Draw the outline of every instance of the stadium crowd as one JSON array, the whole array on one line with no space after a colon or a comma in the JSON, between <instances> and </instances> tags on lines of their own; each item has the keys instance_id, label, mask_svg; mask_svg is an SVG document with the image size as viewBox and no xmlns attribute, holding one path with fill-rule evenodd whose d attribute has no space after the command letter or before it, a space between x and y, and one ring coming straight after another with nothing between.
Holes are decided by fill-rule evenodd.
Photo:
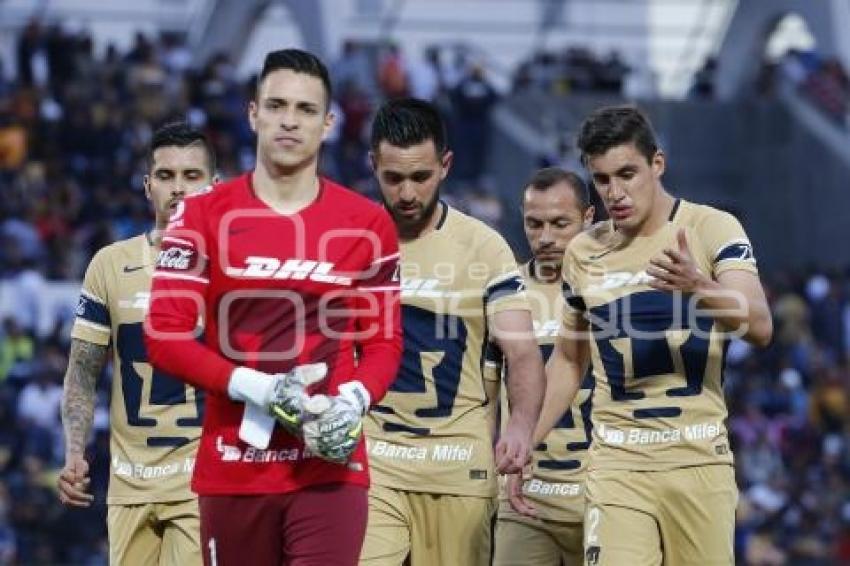
<instances>
[{"instance_id":1,"label":"stadium crowd","mask_svg":"<svg viewBox=\"0 0 850 566\"><path fill-rule=\"evenodd\" d=\"M217 56L201 69L192 69L187 48L173 36L153 41L140 34L126 53L113 48L96 57L90 37L32 23L18 41L15 83L0 72L0 273L7 303L17 306L0 330L0 564L102 564L106 562L105 496L108 478L108 377L102 378L90 457L96 505L86 510L68 510L59 504L54 488L63 453L59 406L69 341L67 330L73 312L39 313L42 291L49 281L79 280L92 254L106 243L145 231L150 217L141 187L146 145L153 125L183 115L208 132L218 152L220 173L225 179L252 166L253 137L244 114L254 81L239 81L227 56ZM737 342L731 344L726 379L741 499L736 540L740 564L850 564L850 278L813 272L806 274L765 274L778 330L772 347L758 353ZM456 55L449 66L437 50L429 50L420 61L406 61L391 45L376 50L351 42L333 67L337 108L343 118L325 150L324 170L344 183L372 194L364 135L377 100L408 93L437 101L449 116L454 147L481 149L481 154L461 152L448 199L495 225L501 217L501 204L486 191L485 154L490 111L498 97L479 68ZM612 92L626 71L616 59L591 64L574 52L562 60L542 57L519 68L517 86L533 81L578 90L602 80ZM553 64L561 68L556 77L545 74Z\"/></svg>"}]
</instances>

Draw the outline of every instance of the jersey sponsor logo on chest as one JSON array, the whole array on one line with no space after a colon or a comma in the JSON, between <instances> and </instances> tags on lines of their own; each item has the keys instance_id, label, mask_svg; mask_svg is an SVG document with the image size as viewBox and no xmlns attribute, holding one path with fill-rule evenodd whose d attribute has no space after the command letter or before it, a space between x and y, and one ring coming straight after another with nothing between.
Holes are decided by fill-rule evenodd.
<instances>
[{"instance_id":1,"label":"jersey sponsor logo on chest","mask_svg":"<svg viewBox=\"0 0 850 566\"><path fill-rule=\"evenodd\" d=\"M640 286L646 285L653 279L643 270L636 273L628 272L617 272L607 273L601 276L601 281L597 282L599 278L593 278L592 283L588 284L585 293L591 293L595 291L606 291L623 287Z\"/></svg>"},{"instance_id":2,"label":"jersey sponsor logo on chest","mask_svg":"<svg viewBox=\"0 0 850 566\"><path fill-rule=\"evenodd\" d=\"M119 308L126 309L137 309L147 311L150 300L150 292L140 291L134 294L131 298L119 300Z\"/></svg>"},{"instance_id":3,"label":"jersey sponsor logo on chest","mask_svg":"<svg viewBox=\"0 0 850 566\"><path fill-rule=\"evenodd\" d=\"M447 297L459 297L461 293L456 291L440 289L441 280L434 278L407 278L402 276L401 281L401 293L402 297L440 298Z\"/></svg>"},{"instance_id":4,"label":"jersey sponsor logo on chest","mask_svg":"<svg viewBox=\"0 0 850 566\"><path fill-rule=\"evenodd\" d=\"M308 280L316 282L348 286L352 286L352 278L331 273L335 266L333 263L293 258L288 259L282 262L277 258L258 256L247 256L244 267L227 266L226 273L230 277L246 279L281 280Z\"/></svg>"}]
</instances>

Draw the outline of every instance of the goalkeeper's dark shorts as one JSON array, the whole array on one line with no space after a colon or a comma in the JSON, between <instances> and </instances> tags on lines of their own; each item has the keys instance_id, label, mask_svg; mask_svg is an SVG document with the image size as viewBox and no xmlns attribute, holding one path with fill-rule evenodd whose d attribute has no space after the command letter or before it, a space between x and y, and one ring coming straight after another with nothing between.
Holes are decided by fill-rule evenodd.
<instances>
[{"instance_id":1,"label":"goalkeeper's dark shorts","mask_svg":"<svg viewBox=\"0 0 850 566\"><path fill-rule=\"evenodd\" d=\"M284 565L288 566L357 565L365 533L368 509L367 488L356 485L338 483L312 486L292 493L260 495L211 495L199 497L203 559L206 566Z\"/></svg>"}]
</instances>

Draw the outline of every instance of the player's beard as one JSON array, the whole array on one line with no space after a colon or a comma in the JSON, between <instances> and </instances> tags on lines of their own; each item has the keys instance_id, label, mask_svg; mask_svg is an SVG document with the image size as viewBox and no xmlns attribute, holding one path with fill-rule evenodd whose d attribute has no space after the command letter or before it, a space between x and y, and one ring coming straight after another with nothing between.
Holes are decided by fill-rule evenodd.
<instances>
[{"instance_id":1,"label":"player's beard","mask_svg":"<svg viewBox=\"0 0 850 566\"><path fill-rule=\"evenodd\" d=\"M423 206L419 214L412 218L407 217L397 211L395 207L387 201L382 193L381 198L385 206L390 212L396 224L400 236L406 239L411 239L417 237L425 228L429 224L435 213L439 202L439 190L436 190L431 200Z\"/></svg>"}]
</instances>

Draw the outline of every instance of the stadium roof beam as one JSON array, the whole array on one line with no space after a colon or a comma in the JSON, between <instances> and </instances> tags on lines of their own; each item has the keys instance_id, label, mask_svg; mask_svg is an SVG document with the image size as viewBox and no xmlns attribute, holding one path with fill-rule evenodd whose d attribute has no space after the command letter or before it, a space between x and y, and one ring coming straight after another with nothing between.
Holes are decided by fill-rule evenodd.
<instances>
[{"instance_id":1,"label":"stadium roof beam","mask_svg":"<svg viewBox=\"0 0 850 566\"><path fill-rule=\"evenodd\" d=\"M762 64L766 43L779 21L789 13L796 13L804 19L815 38L818 52L824 56L838 57L846 67L850 67L850 34L846 33L850 26L850 4L844 0L771 0L767 2L744 1L739 2L718 54L718 71L716 77L717 94L720 98L727 99L745 93L754 81Z\"/></svg>"},{"instance_id":2,"label":"stadium roof beam","mask_svg":"<svg viewBox=\"0 0 850 566\"><path fill-rule=\"evenodd\" d=\"M198 38L193 50L196 64L203 65L216 53L225 52L232 61L239 61L248 43L249 38L259 19L272 0L211 0L213 4L208 18L200 24L203 28L192 36ZM277 0L276 2L285 4L301 31L305 42L304 48L321 55L326 55L327 47L321 12L322 3L317 1Z\"/></svg>"}]
</instances>

